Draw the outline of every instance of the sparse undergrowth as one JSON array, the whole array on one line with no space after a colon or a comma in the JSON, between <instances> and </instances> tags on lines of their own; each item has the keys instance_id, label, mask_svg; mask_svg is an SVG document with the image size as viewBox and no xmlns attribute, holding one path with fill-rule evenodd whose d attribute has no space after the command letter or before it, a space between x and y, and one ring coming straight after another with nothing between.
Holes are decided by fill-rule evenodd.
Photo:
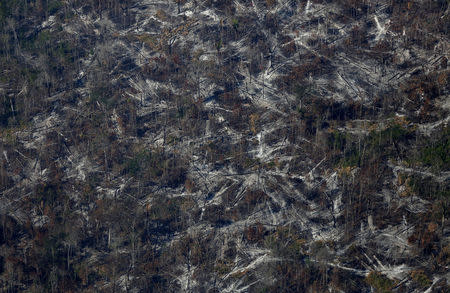
<instances>
[{"instance_id":1,"label":"sparse undergrowth","mask_svg":"<svg viewBox=\"0 0 450 293\"><path fill-rule=\"evenodd\" d=\"M449 79L447 46L449 15L449 1L383 1L323 0L275 1L183 0L155 2L136 0L12 1L0 0L0 291L11 292L368 292L449 291L445 276L450 260L448 227L449 209L449 141L448 112Z\"/></svg>"}]
</instances>

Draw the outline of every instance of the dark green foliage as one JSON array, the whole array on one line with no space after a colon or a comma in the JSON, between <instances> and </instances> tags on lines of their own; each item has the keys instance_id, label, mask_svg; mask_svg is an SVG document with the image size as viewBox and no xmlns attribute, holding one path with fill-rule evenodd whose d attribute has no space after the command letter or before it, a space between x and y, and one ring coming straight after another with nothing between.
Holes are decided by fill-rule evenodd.
<instances>
[{"instance_id":1,"label":"dark green foliage","mask_svg":"<svg viewBox=\"0 0 450 293\"><path fill-rule=\"evenodd\" d=\"M309 96L312 94L312 90L311 85L305 84L300 84L295 87L294 91L297 99L300 100L304 99L304 98Z\"/></svg>"},{"instance_id":2,"label":"dark green foliage","mask_svg":"<svg viewBox=\"0 0 450 293\"><path fill-rule=\"evenodd\" d=\"M342 167L347 167L360 166L361 162L361 155L362 155L360 151L354 148L344 153L344 157L345 158L341 159L340 164Z\"/></svg>"},{"instance_id":3,"label":"dark green foliage","mask_svg":"<svg viewBox=\"0 0 450 293\"><path fill-rule=\"evenodd\" d=\"M125 162L123 172L125 174L129 173L131 175L142 179L154 181L152 183L161 183L170 187L175 187L185 182L185 172L186 174L184 163L179 157L172 155L168 155L159 150L154 151L144 150L135 155L135 157Z\"/></svg>"},{"instance_id":4,"label":"dark green foliage","mask_svg":"<svg viewBox=\"0 0 450 293\"><path fill-rule=\"evenodd\" d=\"M5 1L0 1L0 23L4 22L7 18L12 16L14 7L15 8L17 8L18 4L19 3L24 1L10 0L3 0Z\"/></svg>"},{"instance_id":5,"label":"dark green foliage","mask_svg":"<svg viewBox=\"0 0 450 293\"><path fill-rule=\"evenodd\" d=\"M50 15L55 14L58 10L62 8L64 4L63 5L63 1L57 0L52 0L48 2L47 10Z\"/></svg>"},{"instance_id":6,"label":"dark green foliage","mask_svg":"<svg viewBox=\"0 0 450 293\"><path fill-rule=\"evenodd\" d=\"M59 194L61 191L61 187L53 184L49 184L45 183L41 185L39 185L36 189L36 196L37 204L41 204L42 201L44 205L45 204L53 205L58 198Z\"/></svg>"},{"instance_id":7,"label":"dark green foliage","mask_svg":"<svg viewBox=\"0 0 450 293\"><path fill-rule=\"evenodd\" d=\"M110 110L114 108L120 102L117 100L117 96L114 95L111 88L106 86L97 86L92 89L92 90L90 94L90 99L89 101L92 106L95 106L98 102L106 106L106 108Z\"/></svg>"},{"instance_id":8,"label":"dark green foliage","mask_svg":"<svg viewBox=\"0 0 450 293\"><path fill-rule=\"evenodd\" d=\"M209 222L215 226L215 227L219 227L228 225L232 223L229 213L226 212L224 206L218 205L209 205L205 210L203 214L203 219Z\"/></svg>"},{"instance_id":9,"label":"dark green foliage","mask_svg":"<svg viewBox=\"0 0 450 293\"><path fill-rule=\"evenodd\" d=\"M328 138L328 147L333 149L334 150L343 151L345 146L346 146L347 139L346 134L339 131L335 131L331 133L331 134Z\"/></svg>"},{"instance_id":10,"label":"dark green foliage","mask_svg":"<svg viewBox=\"0 0 450 293\"><path fill-rule=\"evenodd\" d=\"M437 141L428 143L430 144L422 149L420 155L420 160L424 165L432 167L433 170L436 171L440 170L445 171L450 169L450 127L447 127L442 131L440 136Z\"/></svg>"},{"instance_id":11,"label":"dark green foliage","mask_svg":"<svg viewBox=\"0 0 450 293\"><path fill-rule=\"evenodd\" d=\"M20 19L24 17L28 16L32 14L36 14L42 17L48 15L52 15L58 12L64 5L64 1L58 0L50 0L46 1L38 0L2 0L0 3L0 24L8 18L13 18Z\"/></svg>"},{"instance_id":12,"label":"dark green foliage","mask_svg":"<svg viewBox=\"0 0 450 293\"><path fill-rule=\"evenodd\" d=\"M41 260L44 265L43 266L48 268L52 266L49 264L56 264L63 265L65 261L65 258L63 246L63 242L67 235L63 232L60 233L50 234L44 239L43 244L44 253Z\"/></svg>"},{"instance_id":13,"label":"dark green foliage","mask_svg":"<svg viewBox=\"0 0 450 293\"><path fill-rule=\"evenodd\" d=\"M269 248L278 256L289 259L295 262L300 264L307 258L304 246L305 242L301 235L297 234L294 228L284 227L280 227L264 238L266 239L264 241L265 246Z\"/></svg>"},{"instance_id":14,"label":"dark green foliage","mask_svg":"<svg viewBox=\"0 0 450 293\"><path fill-rule=\"evenodd\" d=\"M382 274L378 272L371 272L366 278L366 282L372 287L376 290L377 293L385 293L392 292L392 290L391 290L394 286L395 285L394 281L391 280L386 277Z\"/></svg>"},{"instance_id":15,"label":"dark green foliage","mask_svg":"<svg viewBox=\"0 0 450 293\"><path fill-rule=\"evenodd\" d=\"M423 198L432 200L443 199L450 200L450 187L447 183L437 182L430 177L425 177L418 175L413 175L408 182L408 184L412 189L414 193Z\"/></svg>"},{"instance_id":16,"label":"dark green foliage","mask_svg":"<svg viewBox=\"0 0 450 293\"><path fill-rule=\"evenodd\" d=\"M144 239L149 239L155 242L158 237L170 235L184 228L186 224L186 220L185 215L181 208L181 207L186 201L186 199L180 197L171 199L163 196L159 196L154 198L149 208L147 216L150 221L147 233L144 237Z\"/></svg>"},{"instance_id":17,"label":"dark green foliage","mask_svg":"<svg viewBox=\"0 0 450 293\"><path fill-rule=\"evenodd\" d=\"M8 98L4 96L0 96L0 126L2 127L6 127L9 125L13 124L15 120L14 118L15 116L15 112L13 111L14 107L14 100L12 99L8 99Z\"/></svg>"},{"instance_id":18,"label":"dark green foliage","mask_svg":"<svg viewBox=\"0 0 450 293\"><path fill-rule=\"evenodd\" d=\"M352 138L348 135L344 135L338 132L334 132L328 141L329 146L335 149L344 146L351 146L351 148L344 149L343 156L340 162L342 167L367 165L374 160L393 158L403 158L405 150L400 146L407 144L409 139L413 138L413 132L406 128L405 128L398 124L393 124L382 131L371 131L368 136L367 136L362 139Z\"/></svg>"},{"instance_id":19,"label":"dark green foliage","mask_svg":"<svg viewBox=\"0 0 450 293\"><path fill-rule=\"evenodd\" d=\"M126 163L124 171L129 173L134 176L136 176L145 172L149 172L150 175L154 177L158 177L162 175L162 170L163 168L161 154L159 153L153 153L147 150L145 150L135 155L134 159L131 159Z\"/></svg>"},{"instance_id":20,"label":"dark green foliage","mask_svg":"<svg viewBox=\"0 0 450 293\"><path fill-rule=\"evenodd\" d=\"M179 220L180 214L180 205L183 200L182 198L177 198L171 199L164 197L158 197L154 199L154 200L149 211L149 215L151 220L168 221L175 221Z\"/></svg>"},{"instance_id":21,"label":"dark green foliage","mask_svg":"<svg viewBox=\"0 0 450 293\"><path fill-rule=\"evenodd\" d=\"M420 288L428 288L432 283L431 281L426 274L422 271L412 271L411 274L411 278L412 278L414 282L418 284Z\"/></svg>"}]
</instances>

